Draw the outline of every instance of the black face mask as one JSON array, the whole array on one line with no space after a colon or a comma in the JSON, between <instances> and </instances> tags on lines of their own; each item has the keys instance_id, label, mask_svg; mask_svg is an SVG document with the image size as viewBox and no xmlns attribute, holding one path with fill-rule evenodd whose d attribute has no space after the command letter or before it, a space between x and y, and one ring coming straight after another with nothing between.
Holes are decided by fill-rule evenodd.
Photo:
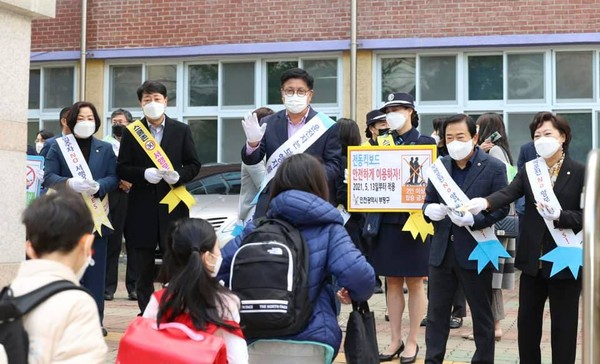
<instances>
[{"instance_id":1,"label":"black face mask","mask_svg":"<svg viewBox=\"0 0 600 364\"><path fill-rule=\"evenodd\" d=\"M112 133L114 137L121 138L123 134L125 128L126 127L120 124L113 124L112 127Z\"/></svg>"},{"instance_id":2,"label":"black face mask","mask_svg":"<svg viewBox=\"0 0 600 364\"><path fill-rule=\"evenodd\" d=\"M384 136L390 133L390 128L386 128L382 129L377 129L378 131L378 135L380 136Z\"/></svg>"}]
</instances>

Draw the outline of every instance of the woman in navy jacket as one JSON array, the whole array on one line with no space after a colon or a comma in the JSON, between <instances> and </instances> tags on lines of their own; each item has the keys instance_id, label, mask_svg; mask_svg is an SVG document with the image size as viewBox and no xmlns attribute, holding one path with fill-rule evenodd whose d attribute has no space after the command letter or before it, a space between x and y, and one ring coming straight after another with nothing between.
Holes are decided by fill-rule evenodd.
<instances>
[{"instance_id":1,"label":"woman in navy jacket","mask_svg":"<svg viewBox=\"0 0 600 364\"><path fill-rule=\"evenodd\" d=\"M73 105L67 117L67 126L74 135L77 143L89 167L93 179L96 184L92 187L83 183L81 178L72 176L58 143L53 143L47 155L44 168L45 174L44 186L48 188L55 188L65 185L76 192L95 196L101 198L118 187L119 179L116 173L116 158L111 145L92 136L100 128L101 122L94 105L88 102L82 101ZM107 235L112 231L103 226L102 237L95 233L95 239L92 247L94 252L92 257L95 263L87 269L82 279L82 285L90 290L98 306L101 321L103 320Z\"/></svg>"},{"instance_id":2,"label":"woman in navy jacket","mask_svg":"<svg viewBox=\"0 0 600 364\"><path fill-rule=\"evenodd\" d=\"M337 320L335 306L335 295L331 284L326 282L332 274L337 280L337 285L344 288L352 300L365 301L372 295L375 283L374 270L355 246L344 228L341 214L328 202L328 188L323 166L317 159L307 154L298 154L289 157L281 164L273 180L270 200L268 206L267 217L281 219L298 227L307 244L309 252L309 275L310 299L314 304L313 313L308 324L303 331L297 334L276 339L303 341L312 341L327 344L337 353L341 342L342 334ZM239 247L244 235L255 229L251 222L243 233L225 245L221 252L223 259L219 279L229 282L231 259Z\"/></svg>"}]
</instances>

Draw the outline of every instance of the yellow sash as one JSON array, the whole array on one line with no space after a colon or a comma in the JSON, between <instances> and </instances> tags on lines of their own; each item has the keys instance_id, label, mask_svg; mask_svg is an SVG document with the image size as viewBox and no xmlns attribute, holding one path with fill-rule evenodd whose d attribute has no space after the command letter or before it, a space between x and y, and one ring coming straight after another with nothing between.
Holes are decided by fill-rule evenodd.
<instances>
[{"instance_id":1,"label":"yellow sash","mask_svg":"<svg viewBox=\"0 0 600 364\"><path fill-rule=\"evenodd\" d=\"M168 157L161 147L156 141L152 135L140 120L136 120L136 121L128 125L127 128L158 169L161 170L168 170L173 171L174 169ZM186 190L185 186L174 187L170 185L171 191L159 202L168 205L168 213L172 212L175 207L182 201L189 209L195 202L193 196Z\"/></svg>"}]
</instances>

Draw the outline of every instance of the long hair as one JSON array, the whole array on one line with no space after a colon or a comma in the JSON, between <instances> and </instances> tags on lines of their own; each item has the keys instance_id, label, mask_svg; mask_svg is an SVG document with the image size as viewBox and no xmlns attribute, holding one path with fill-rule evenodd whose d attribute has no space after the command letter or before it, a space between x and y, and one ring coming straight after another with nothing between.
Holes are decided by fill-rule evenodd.
<instances>
[{"instance_id":1,"label":"long hair","mask_svg":"<svg viewBox=\"0 0 600 364\"><path fill-rule=\"evenodd\" d=\"M359 146L361 142L360 130L359 129L357 123L353 120L345 118L341 118L336 122L339 126L339 137L342 149L342 155L347 156L347 150L348 146Z\"/></svg>"},{"instance_id":2,"label":"long hair","mask_svg":"<svg viewBox=\"0 0 600 364\"><path fill-rule=\"evenodd\" d=\"M212 323L224 328L233 328L232 326L224 322L221 315L229 310L223 295L230 293L212 277L202 263L202 254L213 250L217 240L213 227L206 220L193 218L184 218L175 222L170 228L167 234L166 249L163 268L163 276L168 283L166 290L161 299L157 316L157 322L173 322L179 315L188 314L195 328L199 330L205 330L208 323Z\"/></svg>"},{"instance_id":3,"label":"long hair","mask_svg":"<svg viewBox=\"0 0 600 364\"><path fill-rule=\"evenodd\" d=\"M302 153L293 155L285 159L279 167L273 180L271 189L271 193L269 202L280 193L289 190L299 190L311 193L327 201L329 197L329 191L324 166L314 157L306 153Z\"/></svg>"},{"instance_id":4,"label":"long hair","mask_svg":"<svg viewBox=\"0 0 600 364\"><path fill-rule=\"evenodd\" d=\"M479 135L478 144L480 145L495 132L498 132L502 137L493 143L499 146L505 151L511 165L513 163L510 151L507 134L505 128L503 120L501 115L494 113L485 113L477 119L476 123L479 127Z\"/></svg>"}]
</instances>

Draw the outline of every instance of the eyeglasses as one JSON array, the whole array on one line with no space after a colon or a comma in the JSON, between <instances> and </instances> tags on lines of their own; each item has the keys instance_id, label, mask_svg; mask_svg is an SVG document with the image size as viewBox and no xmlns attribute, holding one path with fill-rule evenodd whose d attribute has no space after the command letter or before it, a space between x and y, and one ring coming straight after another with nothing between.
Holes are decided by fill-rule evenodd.
<instances>
[{"instance_id":1,"label":"eyeglasses","mask_svg":"<svg viewBox=\"0 0 600 364\"><path fill-rule=\"evenodd\" d=\"M291 97L295 94L300 97L302 97L306 95L308 93L312 91L313 90L308 90L300 89L296 90L292 89L282 89L283 94L286 96Z\"/></svg>"}]
</instances>

